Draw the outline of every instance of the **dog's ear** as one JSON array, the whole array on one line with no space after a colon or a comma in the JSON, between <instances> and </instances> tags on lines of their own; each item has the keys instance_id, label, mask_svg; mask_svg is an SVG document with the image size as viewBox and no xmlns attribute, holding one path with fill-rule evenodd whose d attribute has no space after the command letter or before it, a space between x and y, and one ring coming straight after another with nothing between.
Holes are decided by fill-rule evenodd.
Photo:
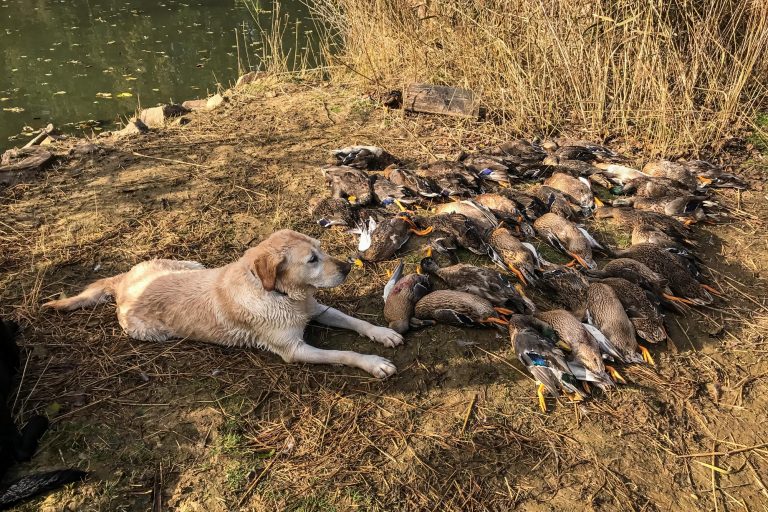
<instances>
[{"instance_id":1,"label":"dog's ear","mask_svg":"<svg viewBox=\"0 0 768 512\"><path fill-rule=\"evenodd\" d=\"M257 251L255 251L252 263L254 270L261 281L263 289L268 292L274 291L280 267L284 260L284 256L274 251L257 247Z\"/></svg>"}]
</instances>

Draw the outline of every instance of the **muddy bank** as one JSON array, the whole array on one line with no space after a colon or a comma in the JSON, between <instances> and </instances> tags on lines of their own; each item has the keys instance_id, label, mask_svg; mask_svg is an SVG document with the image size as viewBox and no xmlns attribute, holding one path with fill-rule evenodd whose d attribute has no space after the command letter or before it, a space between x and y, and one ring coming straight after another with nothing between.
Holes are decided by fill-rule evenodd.
<instances>
[{"instance_id":1,"label":"muddy bank","mask_svg":"<svg viewBox=\"0 0 768 512\"><path fill-rule=\"evenodd\" d=\"M319 170L330 149L358 143L379 145L413 165L504 140L505 135L489 124L430 116L402 116L342 87L266 77L230 91L218 109L183 114L188 121L124 137L95 139L93 151L69 153L82 141L61 141L49 146L55 161L34 177L1 190L0 315L19 318L30 357L15 410L22 419L47 409L55 420L39 455L18 472L69 464L95 471L95 478L77 490L61 492L24 510L148 510L158 495L164 508L183 510L508 510L617 509L681 510L748 507L751 511L764 503L768 456L764 418L768 397L765 330L768 326L766 212L763 191L720 192L717 198L734 208L734 219L726 225L704 226L699 232L704 262L727 299L710 308L669 319L674 344L654 350L658 369L629 369L630 385L581 406L552 402L550 415L536 409L534 388L500 333L439 327L408 335L406 346L390 350L342 332L312 327L307 338L318 345L381 354L395 361L400 373L382 383L348 368L288 366L267 352L225 349L191 342L156 344L131 341L121 333L110 304L64 316L40 310L40 303L153 257L197 260L212 267L231 261L256 240L279 228L292 228L320 238L333 253L343 257L354 251L356 240L343 232L321 230L308 215L309 199L326 193ZM381 290L394 261L357 271L343 286L323 295L326 302L375 322L382 322ZM735 154L738 171L756 180L766 169L758 154ZM628 241L604 224L591 225L604 242L620 245ZM632 155L632 143L618 148Z\"/></svg>"}]
</instances>

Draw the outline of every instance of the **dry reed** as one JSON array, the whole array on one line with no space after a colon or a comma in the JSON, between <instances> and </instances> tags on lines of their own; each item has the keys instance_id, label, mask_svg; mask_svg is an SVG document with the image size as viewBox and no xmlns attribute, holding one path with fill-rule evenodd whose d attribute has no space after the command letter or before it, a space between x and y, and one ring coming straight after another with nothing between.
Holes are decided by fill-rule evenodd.
<instances>
[{"instance_id":1,"label":"dry reed","mask_svg":"<svg viewBox=\"0 0 768 512\"><path fill-rule=\"evenodd\" d=\"M660 155L699 149L722 141L739 129L750 125L768 98L766 75L768 68L768 5L762 0L703 0L695 2L679 0L602 0L474 0L319 0L314 7L315 15L324 22L324 36L332 77L347 80L351 77L387 87L416 80L465 87L480 93L490 114L500 119L504 133L551 134L568 130L586 138L606 139L621 135L640 140L647 150Z\"/></svg>"}]
</instances>

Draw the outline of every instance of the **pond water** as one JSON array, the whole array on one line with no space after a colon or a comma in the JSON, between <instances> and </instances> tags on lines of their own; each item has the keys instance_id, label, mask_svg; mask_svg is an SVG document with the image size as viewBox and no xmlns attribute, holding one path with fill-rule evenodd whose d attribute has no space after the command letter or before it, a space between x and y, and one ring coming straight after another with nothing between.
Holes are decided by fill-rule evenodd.
<instances>
[{"instance_id":1,"label":"pond water","mask_svg":"<svg viewBox=\"0 0 768 512\"><path fill-rule=\"evenodd\" d=\"M236 0L0 0L0 150L25 143L33 133L51 122L62 131L89 134L111 128L120 118L133 113L136 108L203 97L216 91L217 85L229 86L236 80L239 70L258 69L263 47L262 36L271 26L273 19L280 20L283 46L295 55L303 55L314 28L306 6L299 0L281 0L277 11L271 2L247 2Z\"/></svg>"}]
</instances>

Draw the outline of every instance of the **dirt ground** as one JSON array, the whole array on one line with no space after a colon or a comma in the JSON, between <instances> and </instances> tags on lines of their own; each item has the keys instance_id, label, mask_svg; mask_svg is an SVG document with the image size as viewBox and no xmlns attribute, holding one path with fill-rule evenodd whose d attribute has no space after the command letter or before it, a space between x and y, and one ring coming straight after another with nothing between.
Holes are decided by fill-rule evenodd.
<instances>
[{"instance_id":1,"label":"dirt ground","mask_svg":"<svg viewBox=\"0 0 768 512\"><path fill-rule=\"evenodd\" d=\"M263 511L432 510L768 510L768 248L765 191L719 192L719 200L733 211L725 224L699 227L698 238L712 282L725 296L713 306L666 318L674 342L654 350L658 366L625 368L630 384L580 405L550 399L548 415L537 409L534 385L515 358L507 337L495 330L473 331L440 327L409 334L405 345L392 350L335 330L311 327L306 335L315 345L376 353L393 359L400 371L383 383L350 368L289 365L264 351L229 349L192 342L147 343L130 340L119 330L112 304L65 315L41 310L40 303L64 293L71 295L90 281L120 272L150 257L193 259L212 267L229 262L274 229L292 228L320 238L334 255L349 256L355 247L354 236L320 229L308 215L308 200L326 193L318 167L326 161L329 149L356 143L377 144L413 164L499 141L499 130L487 124L441 118L402 116L336 87L265 81L232 92L229 102L214 112L189 114L190 123L118 142L97 141L104 149L93 156L62 157L35 181L0 191L0 315L19 319L28 356L14 411L20 420L45 410L54 422L33 462L17 467L17 474L72 465L94 472L88 482L17 509L30 511L95 510ZM322 300L374 322L383 322L381 290L394 261L356 271L342 287L323 294ZM740 156L740 171L759 179L768 165L756 155ZM627 243L627 234L593 224L599 238L614 244Z\"/></svg>"}]
</instances>

